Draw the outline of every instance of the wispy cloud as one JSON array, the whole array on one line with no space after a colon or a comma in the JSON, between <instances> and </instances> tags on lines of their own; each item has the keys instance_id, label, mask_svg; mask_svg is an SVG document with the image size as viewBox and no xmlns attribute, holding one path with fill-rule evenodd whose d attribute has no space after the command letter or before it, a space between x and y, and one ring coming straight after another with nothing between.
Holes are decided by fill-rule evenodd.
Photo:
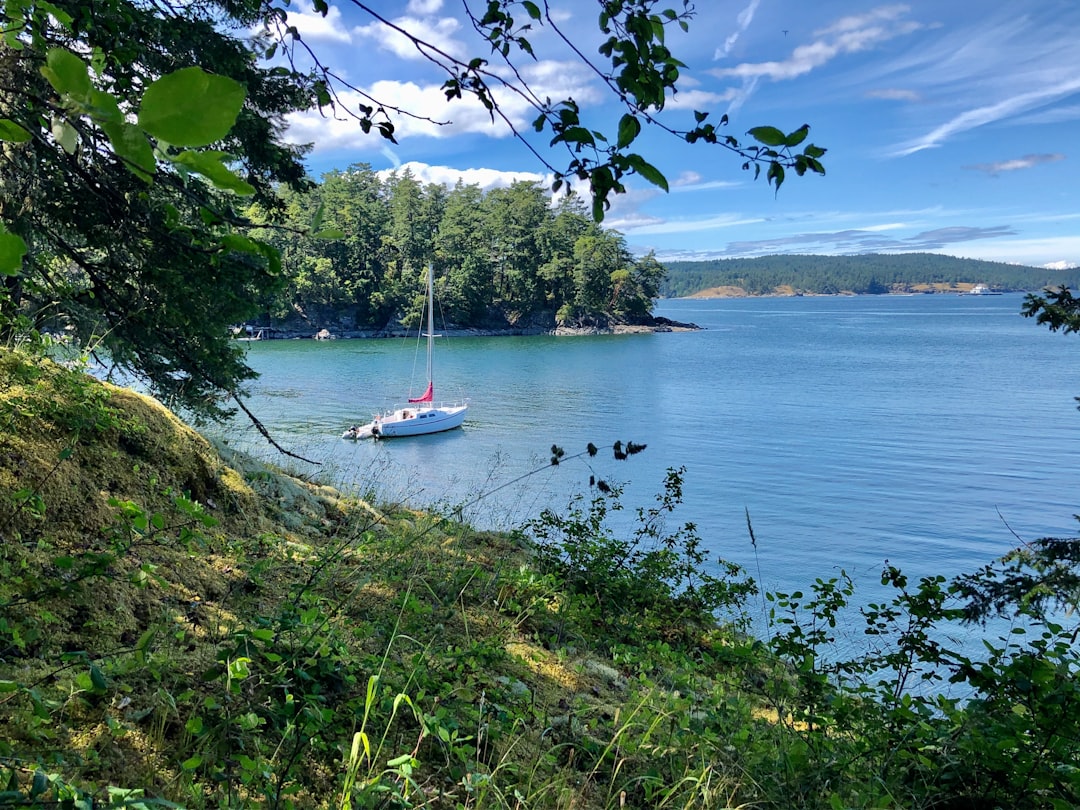
<instances>
[{"instance_id":1,"label":"wispy cloud","mask_svg":"<svg viewBox=\"0 0 1080 810\"><path fill-rule=\"evenodd\" d=\"M743 83L742 91L732 101L731 110L742 105L756 89L760 81L767 80L775 82L789 80L803 76L841 56L869 50L893 38L914 32L923 27L920 23L904 19L910 10L907 5L898 4L877 7L864 14L847 16L816 32L814 41L795 48L786 60L752 63L743 63L731 68L716 68L708 72L720 79L730 78L741 79Z\"/></svg>"},{"instance_id":2,"label":"wispy cloud","mask_svg":"<svg viewBox=\"0 0 1080 810\"><path fill-rule=\"evenodd\" d=\"M1055 124L1080 120L1080 105L1059 105L1049 109L1042 110L1021 116L1016 119L1016 124L1030 125Z\"/></svg>"},{"instance_id":3,"label":"wispy cloud","mask_svg":"<svg viewBox=\"0 0 1080 810\"><path fill-rule=\"evenodd\" d=\"M922 150L938 147L955 135L1011 117L1023 112L1068 96L1080 90L1080 76L1074 76L1059 83L1020 93L983 106L964 111L926 134L898 146L892 153L896 156L906 156Z\"/></svg>"},{"instance_id":4,"label":"wispy cloud","mask_svg":"<svg viewBox=\"0 0 1080 810\"><path fill-rule=\"evenodd\" d=\"M681 90L666 102L665 109L672 110L684 109L704 110L713 105L733 100L738 92L732 89L722 93L718 93L694 89L690 90Z\"/></svg>"},{"instance_id":5,"label":"wispy cloud","mask_svg":"<svg viewBox=\"0 0 1080 810\"><path fill-rule=\"evenodd\" d=\"M748 29L752 22L757 9L760 4L760 0L750 0L749 4L741 10L736 19L737 27L735 31L728 35L722 47L717 49L714 58L719 59L725 57L729 54L741 35Z\"/></svg>"},{"instance_id":6,"label":"wispy cloud","mask_svg":"<svg viewBox=\"0 0 1080 810\"><path fill-rule=\"evenodd\" d=\"M699 178L696 182L677 182L671 185L671 189L672 193L698 192L703 191L721 189L730 189L740 187L743 183L736 181L722 181L718 180L708 181L703 181Z\"/></svg>"},{"instance_id":7,"label":"wispy cloud","mask_svg":"<svg viewBox=\"0 0 1080 810\"><path fill-rule=\"evenodd\" d=\"M1058 153L1049 154L1031 154L1020 158L989 163L974 164L962 167L966 169L980 171L992 176L997 176L1001 173L1029 169L1042 164L1065 160L1065 155Z\"/></svg>"},{"instance_id":8,"label":"wispy cloud","mask_svg":"<svg viewBox=\"0 0 1080 810\"><path fill-rule=\"evenodd\" d=\"M736 227L759 223L765 220L761 217L747 217L730 214L722 214L710 217L689 219L676 219L658 220L654 218L648 224L623 226L619 229L632 232L634 236L657 234L664 234L687 233L705 230Z\"/></svg>"},{"instance_id":9,"label":"wispy cloud","mask_svg":"<svg viewBox=\"0 0 1080 810\"><path fill-rule=\"evenodd\" d=\"M914 102L919 102L923 97L917 92L913 90L894 88L885 88L869 90L865 93L866 98L875 99Z\"/></svg>"},{"instance_id":10,"label":"wispy cloud","mask_svg":"<svg viewBox=\"0 0 1080 810\"><path fill-rule=\"evenodd\" d=\"M934 252L958 244L1015 236L1016 232L1009 226L975 227L961 226L926 230L905 238L890 237L883 234L883 225L874 228L854 229L826 232L805 232L778 238L729 242L724 249L715 252L715 256L741 257L799 253L848 255L870 253Z\"/></svg>"},{"instance_id":11,"label":"wispy cloud","mask_svg":"<svg viewBox=\"0 0 1080 810\"><path fill-rule=\"evenodd\" d=\"M920 110L925 134L899 142L888 153L897 157L940 146L963 134L985 126L1064 122L1080 119L1078 104L1061 105L1080 90L1080 51L1076 47L1077 10L1074 4L1033 3L1011 6L983 15L956 15L950 23L930 29L917 47L867 69L866 79L879 85L900 86L917 92L927 102Z\"/></svg>"}]
</instances>

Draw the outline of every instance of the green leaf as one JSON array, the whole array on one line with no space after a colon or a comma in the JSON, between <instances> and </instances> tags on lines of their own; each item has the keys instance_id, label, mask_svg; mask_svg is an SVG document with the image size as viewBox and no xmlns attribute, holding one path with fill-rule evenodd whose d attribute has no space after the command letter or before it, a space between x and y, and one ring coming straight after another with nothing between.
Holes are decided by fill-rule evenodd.
<instances>
[{"instance_id":1,"label":"green leaf","mask_svg":"<svg viewBox=\"0 0 1080 810\"><path fill-rule=\"evenodd\" d=\"M641 132L641 123L636 117L630 114L624 114L620 120L618 130L618 137L617 148L621 149L625 148L631 144Z\"/></svg>"},{"instance_id":2,"label":"green leaf","mask_svg":"<svg viewBox=\"0 0 1080 810\"><path fill-rule=\"evenodd\" d=\"M810 158L816 159L821 157L826 153L826 149L818 147L812 144L811 144L803 149L803 154Z\"/></svg>"},{"instance_id":3,"label":"green leaf","mask_svg":"<svg viewBox=\"0 0 1080 810\"><path fill-rule=\"evenodd\" d=\"M633 154L627 156L627 161L634 171L654 185L658 186L665 191L669 191L669 184L665 177L661 172L638 155Z\"/></svg>"},{"instance_id":4,"label":"green leaf","mask_svg":"<svg viewBox=\"0 0 1080 810\"><path fill-rule=\"evenodd\" d=\"M195 716L190 718L185 724L186 731L194 736L196 736L202 733L204 729L204 723L201 717Z\"/></svg>"},{"instance_id":5,"label":"green leaf","mask_svg":"<svg viewBox=\"0 0 1080 810\"><path fill-rule=\"evenodd\" d=\"M783 144L788 147L795 147L804 141L809 132L809 124L804 124L798 129L786 136Z\"/></svg>"},{"instance_id":6,"label":"green leaf","mask_svg":"<svg viewBox=\"0 0 1080 810\"><path fill-rule=\"evenodd\" d=\"M90 677L93 687L98 690L105 690L108 685L105 677L99 668L95 665L91 665L90 670Z\"/></svg>"},{"instance_id":7,"label":"green leaf","mask_svg":"<svg viewBox=\"0 0 1080 810\"><path fill-rule=\"evenodd\" d=\"M528 0L523 0L522 5L530 17L534 20L541 21L541 13L539 8L535 3Z\"/></svg>"},{"instance_id":8,"label":"green leaf","mask_svg":"<svg viewBox=\"0 0 1080 810\"><path fill-rule=\"evenodd\" d=\"M325 201L320 201L315 211L312 216L309 226L309 230L314 231L318 230L321 228L325 213Z\"/></svg>"},{"instance_id":9,"label":"green leaf","mask_svg":"<svg viewBox=\"0 0 1080 810\"><path fill-rule=\"evenodd\" d=\"M246 89L233 79L208 73L197 67L190 67L176 71L157 80L149 86L143 96L138 117L139 125L156 138L178 146L187 147L205 146L225 137L235 122L246 96Z\"/></svg>"},{"instance_id":10,"label":"green leaf","mask_svg":"<svg viewBox=\"0 0 1080 810\"><path fill-rule=\"evenodd\" d=\"M41 68L41 72L59 94L68 96L81 103L87 103L90 97L91 85L88 68L85 62L73 53L63 48L53 48L48 51L46 58L46 65Z\"/></svg>"},{"instance_id":11,"label":"green leaf","mask_svg":"<svg viewBox=\"0 0 1080 810\"><path fill-rule=\"evenodd\" d=\"M21 687L16 681L0 680L0 693L6 693L18 691Z\"/></svg>"},{"instance_id":12,"label":"green leaf","mask_svg":"<svg viewBox=\"0 0 1080 810\"><path fill-rule=\"evenodd\" d=\"M200 755L194 755L183 762L182 765L183 770L187 771L191 771L197 768L201 765L203 760Z\"/></svg>"},{"instance_id":13,"label":"green leaf","mask_svg":"<svg viewBox=\"0 0 1080 810\"><path fill-rule=\"evenodd\" d=\"M197 152L186 150L171 159L175 164L181 165L207 178L218 189L230 191L242 196L251 196L255 191L254 187L242 179L224 164L224 160L232 156L220 151L207 151Z\"/></svg>"},{"instance_id":14,"label":"green leaf","mask_svg":"<svg viewBox=\"0 0 1080 810\"><path fill-rule=\"evenodd\" d=\"M760 143L770 146L781 146L785 144L787 136L780 130L774 127L768 126L760 126L748 130L748 134Z\"/></svg>"},{"instance_id":15,"label":"green leaf","mask_svg":"<svg viewBox=\"0 0 1080 810\"><path fill-rule=\"evenodd\" d=\"M156 161L152 147L144 132L124 120L102 122L102 128L108 137L115 153L135 175L147 182L151 181L156 169Z\"/></svg>"},{"instance_id":16,"label":"green leaf","mask_svg":"<svg viewBox=\"0 0 1080 810\"><path fill-rule=\"evenodd\" d=\"M231 679L240 680L247 678L250 674L250 659L245 657L241 657L228 662L228 674Z\"/></svg>"},{"instance_id":17,"label":"green leaf","mask_svg":"<svg viewBox=\"0 0 1080 810\"><path fill-rule=\"evenodd\" d=\"M29 794L29 798L33 800L42 795L48 790L48 779L45 773L40 769L35 771L32 781L31 788Z\"/></svg>"},{"instance_id":18,"label":"green leaf","mask_svg":"<svg viewBox=\"0 0 1080 810\"><path fill-rule=\"evenodd\" d=\"M574 143L584 145L595 146L596 143L592 133L586 128L579 126L570 126L558 135L551 141L551 145L561 142Z\"/></svg>"},{"instance_id":19,"label":"green leaf","mask_svg":"<svg viewBox=\"0 0 1080 810\"><path fill-rule=\"evenodd\" d=\"M0 275L15 276L21 272L23 257L27 251L26 243L20 236L7 232L0 224Z\"/></svg>"},{"instance_id":20,"label":"green leaf","mask_svg":"<svg viewBox=\"0 0 1080 810\"><path fill-rule=\"evenodd\" d=\"M265 256L267 246L263 243L240 234L234 233L228 233L221 236L221 244L224 248L235 251L257 256Z\"/></svg>"},{"instance_id":21,"label":"green leaf","mask_svg":"<svg viewBox=\"0 0 1080 810\"><path fill-rule=\"evenodd\" d=\"M785 179L785 172L783 167L779 162L773 161L769 166L767 174L767 182L775 187L777 192Z\"/></svg>"},{"instance_id":22,"label":"green leaf","mask_svg":"<svg viewBox=\"0 0 1080 810\"><path fill-rule=\"evenodd\" d=\"M29 132L19 124L9 119L0 119L0 141L5 141L17 143L23 143L27 141L32 137L30 132Z\"/></svg>"}]
</instances>

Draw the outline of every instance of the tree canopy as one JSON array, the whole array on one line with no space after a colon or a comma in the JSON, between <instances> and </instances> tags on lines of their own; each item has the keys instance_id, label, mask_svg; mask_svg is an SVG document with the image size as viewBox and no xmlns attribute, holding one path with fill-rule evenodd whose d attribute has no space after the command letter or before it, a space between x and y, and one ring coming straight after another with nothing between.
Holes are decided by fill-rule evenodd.
<instances>
[{"instance_id":1,"label":"tree canopy","mask_svg":"<svg viewBox=\"0 0 1080 810\"><path fill-rule=\"evenodd\" d=\"M619 233L604 229L588 215L585 202L575 196L562 196L555 204L540 183L522 181L485 192L477 186L460 183L450 190L439 184L421 185L408 170L381 175L364 163L330 173L310 191L282 192L286 229L258 234L281 251L285 288L266 297L262 326L297 320L298 315L315 328L327 325L359 330L378 330L398 324L417 325L423 301L421 280L428 263L434 267L441 316L447 325L481 328L576 326L605 326L612 322L646 322L665 271L652 255L635 259ZM323 225L345 235L341 239L327 240L294 235L319 210L324 211ZM250 210L253 221L263 217L262 211Z\"/></svg>"},{"instance_id":2,"label":"tree canopy","mask_svg":"<svg viewBox=\"0 0 1080 810\"><path fill-rule=\"evenodd\" d=\"M9 341L47 328L65 331L109 362L136 375L168 402L198 414L216 414L253 374L228 339L228 325L248 319L286 285L278 249L251 229L286 227L277 187L304 188L303 150L282 141L285 115L312 108L349 114L364 128L394 139L394 117L410 113L375 98L348 108L342 100L347 83L312 52L314 67L299 67L293 56L307 47L289 21L289 5L259 0L197 0L193 2L6 0L2 6L0 57L0 218L0 326ZM667 9L654 0L600 3L597 27L605 38L595 58L574 49L626 109L608 135L573 99L540 99L512 66L535 57L527 36L533 25L545 25L574 47L544 5L493 0L468 18L491 46L491 54L459 60L388 21L377 8L354 1L355 8L404 35L447 75L443 88L448 98L477 97L495 118L503 116L491 93L497 84L525 99L537 111L533 128L566 163L550 158L524 132L514 134L553 175L552 187L588 185L593 220L601 220L611 194L622 193L631 174L666 189L665 176L633 148L643 126L656 126L685 142L718 145L779 189L787 171L823 173L823 149L807 142L808 126L787 133L772 127L754 127L744 145L699 110L690 129L673 129L657 116L675 92L683 65L666 44L670 26L686 28L694 8ZM522 280L546 277L557 285L567 266L535 266L536 207L529 219L503 223L505 262L492 268L473 258L454 281L463 306L472 306L472 287L520 288ZM432 231L419 227L432 212L405 208L390 211L386 223L357 216L355 230L321 233L344 240L335 250L356 256L355 246L385 224L399 248L402 268L432 250ZM359 282L372 312L383 312L402 295L392 274L376 288ZM601 240L581 247L573 272L610 265L613 246ZM573 308L589 310L605 292L580 276ZM287 226L309 236L323 232L318 209L310 221ZM347 267L348 274L370 279L377 256ZM261 221L251 222L237 201L248 198L257 203ZM314 0L315 11L328 14L326 0Z\"/></svg>"}]
</instances>

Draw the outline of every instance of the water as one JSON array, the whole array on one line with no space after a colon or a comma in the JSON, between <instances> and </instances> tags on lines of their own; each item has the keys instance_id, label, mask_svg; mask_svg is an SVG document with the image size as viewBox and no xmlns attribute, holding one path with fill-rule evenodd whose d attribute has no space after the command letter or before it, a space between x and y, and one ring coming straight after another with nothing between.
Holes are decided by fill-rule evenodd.
<instances>
[{"instance_id":1,"label":"water","mask_svg":"<svg viewBox=\"0 0 1080 810\"><path fill-rule=\"evenodd\" d=\"M677 518L695 523L708 548L743 566L768 587L789 590L844 570L871 589L886 559L914 575L972 571L1025 539L1074 533L1079 478L1080 418L1073 398L1080 390L1075 364L1080 338L1053 334L1019 315L1019 295L983 298L940 296L661 301L657 314L706 326L700 332L569 338L470 338L439 342L436 352L436 398L467 394L473 403L463 431L399 441L352 443L337 438L342 430L413 391L422 391L422 358L415 362L415 341L269 341L250 344L249 361L263 376L253 388L251 407L284 446L320 462L335 484L417 504L462 504L535 468L543 472L474 504L466 513L476 523L505 528L585 488L590 473L627 484L628 505L650 504L669 467L686 466L685 503ZM589 442L607 446L616 440L644 442L648 451L623 463L604 457L546 467L553 442L574 454ZM256 448L261 442L250 428L236 428L232 441ZM745 512L752 520L758 548L751 548Z\"/></svg>"}]
</instances>

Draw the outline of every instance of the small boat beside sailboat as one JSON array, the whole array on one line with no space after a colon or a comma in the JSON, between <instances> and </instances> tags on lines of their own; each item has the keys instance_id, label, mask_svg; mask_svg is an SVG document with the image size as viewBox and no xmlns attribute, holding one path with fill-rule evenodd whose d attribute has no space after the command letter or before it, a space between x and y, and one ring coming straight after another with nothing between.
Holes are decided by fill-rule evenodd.
<instances>
[{"instance_id":1,"label":"small boat beside sailboat","mask_svg":"<svg viewBox=\"0 0 1080 810\"><path fill-rule=\"evenodd\" d=\"M425 392L419 397L408 399L408 404L375 415L370 422L352 426L342 434L342 438L356 440L370 438L393 438L431 434L459 428L464 422L468 409L467 401L450 404L434 403L433 356L434 338L439 336L434 334L434 291L433 268L429 265L427 272L427 287L426 304L427 330L424 335L427 339L427 386Z\"/></svg>"}]
</instances>

